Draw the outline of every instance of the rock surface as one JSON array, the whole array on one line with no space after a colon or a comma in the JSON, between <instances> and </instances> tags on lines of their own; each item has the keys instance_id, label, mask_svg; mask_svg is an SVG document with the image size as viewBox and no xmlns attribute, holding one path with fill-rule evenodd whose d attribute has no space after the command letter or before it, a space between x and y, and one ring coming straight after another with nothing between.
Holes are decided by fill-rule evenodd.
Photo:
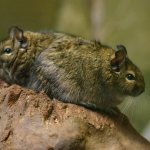
<instances>
[{"instance_id":1,"label":"rock surface","mask_svg":"<svg viewBox=\"0 0 150 150\"><path fill-rule=\"evenodd\" d=\"M93 111L77 105L64 103L56 100L50 100L43 92L37 93L31 90L25 89L19 86L15 85L9 86L5 83L1 81L0 86L1 90L0 91L0 150L127 150L150 150L150 143L145 139L138 134L130 124L128 120L124 115L119 112L115 115L111 115L100 112Z\"/></svg>"}]
</instances>

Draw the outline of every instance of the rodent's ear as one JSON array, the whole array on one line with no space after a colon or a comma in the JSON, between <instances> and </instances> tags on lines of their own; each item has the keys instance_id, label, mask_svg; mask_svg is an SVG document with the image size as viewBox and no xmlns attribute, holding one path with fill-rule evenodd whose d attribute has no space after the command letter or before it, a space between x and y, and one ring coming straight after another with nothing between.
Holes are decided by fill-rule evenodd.
<instances>
[{"instance_id":1,"label":"rodent's ear","mask_svg":"<svg viewBox=\"0 0 150 150\"><path fill-rule=\"evenodd\" d=\"M120 50L124 51L124 54L125 52L127 56L127 51L125 46L123 45L117 45L116 47L118 52Z\"/></svg>"},{"instance_id":2,"label":"rodent's ear","mask_svg":"<svg viewBox=\"0 0 150 150\"><path fill-rule=\"evenodd\" d=\"M27 46L27 40L25 36L24 35L24 31L18 27L16 26L14 26L10 28L9 31L9 35L11 39L15 39L19 42L21 47L24 48Z\"/></svg>"},{"instance_id":3,"label":"rodent's ear","mask_svg":"<svg viewBox=\"0 0 150 150\"><path fill-rule=\"evenodd\" d=\"M19 40L23 38L23 30L16 26L14 26L9 29L9 34L10 38Z\"/></svg>"},{"instance_id":4,"label":"rodent's ear","mask_svg":"<svg viewBox=\"0 0 150 150\"><path fill-rule=\"evenodd\" d=\"M113 70L118 70L123 63L124 65L125 60L127 56L127 52L126 48L122 45L117 45L117 51L115 52L115 56L111 61L111 65Z\"/></svg>"}]
</instances>

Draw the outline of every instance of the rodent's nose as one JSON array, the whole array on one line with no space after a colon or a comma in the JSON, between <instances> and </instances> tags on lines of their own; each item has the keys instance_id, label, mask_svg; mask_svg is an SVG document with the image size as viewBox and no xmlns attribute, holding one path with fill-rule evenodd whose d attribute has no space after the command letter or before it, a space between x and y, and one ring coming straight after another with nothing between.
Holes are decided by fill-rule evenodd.
<instances>
[{"instance_id":1,"label":"rodent's nose","mask_svg":"<svg viewBox=\"0 0 150 150\"><path fill-rule=\"evenodd\" d=\"M133 90L133 91L134 94L132 95L137 96L141 94L145 91L145 86L144 86L138 85L140 86L135 86Z\"/></svg>"},{"instance_id":2,"label":"rodent's nose","mask_svg":"<svg viewBox=\"0 0 150 150\"><path fill-rule=\"evenodd\" d=\"M145 86L139 86L140 88L139 87L137 94L138 92L138 95L142 94L145 90Z\"/></svg>"},{"instance_id":3,"label":"rodent's nose","mask_svg":"<svg viewBox=\"0 0 150 150\"><path fill-rule=\"evenodd\" d=\"M145 88L141 88L139 91L139 95L145 91Z\"/></svg>"},{"instance_id":4,"label":"rodent's nose","mask_svg":"<svg viewBox=\"0 0 150 150\"><path fill-rule=\"evenodd\" d=\"M145 83L144 79L145 78L141 79L141 82L137 84L138 90L137 92L139 96L141 94L145 91Z\"/></svg>"}]
</instances>

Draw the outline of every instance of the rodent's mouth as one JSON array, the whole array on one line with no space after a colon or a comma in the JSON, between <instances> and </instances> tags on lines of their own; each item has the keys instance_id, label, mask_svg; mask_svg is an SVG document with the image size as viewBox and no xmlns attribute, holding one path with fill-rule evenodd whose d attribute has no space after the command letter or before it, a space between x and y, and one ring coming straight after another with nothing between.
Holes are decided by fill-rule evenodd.
<instances>
[{"instance_id":1,"label":"rodent's mouth","mask_svg":"<svg viewBox=\"0 0 150 150\"><path fill-rule=\"evenodd\" d=\"M134 97L138 96L144 92L145 90L144 86L143 88L134 88L132 92L132 93L129 94L129 95Z\"/></svg>"}]
</instances>

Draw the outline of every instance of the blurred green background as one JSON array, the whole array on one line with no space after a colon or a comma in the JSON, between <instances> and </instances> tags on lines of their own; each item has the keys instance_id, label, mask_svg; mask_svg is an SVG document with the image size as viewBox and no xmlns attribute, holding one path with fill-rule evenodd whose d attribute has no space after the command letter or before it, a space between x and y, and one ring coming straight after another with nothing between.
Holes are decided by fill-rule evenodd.
<instances>
[{"instance_id":1,"label":"blurred green background","mask_svg":"<svg viewBox=\"0 0 150 150\"><path fill-rule=\"evenodd\" d=\"M150 129L150 125L148 126L150 119L150 61L150 17L149 18L150 11L150 1L146 0L126 0L122 1L118 0L113 1L111 0L25 0L12 0L14 1L6 0L0 0L0 16L1 20L0 27L0 39L3 39L7 34L9 27L13 25L17 25L21 27L26 30L39 31L48 31L53 30L65 32L70 33L81 36L87 39L94 39L101 40L101 42L109 45L114 47L118 44L123 44L127 47L129 56L142 70L145 77L146 83L146 92L137 98L129 98L125 103L120 106L123 112L129 116L130 120L136 129L141 133L145 134L144 132L145 128Z\"/></svg>"}]
</instances>

